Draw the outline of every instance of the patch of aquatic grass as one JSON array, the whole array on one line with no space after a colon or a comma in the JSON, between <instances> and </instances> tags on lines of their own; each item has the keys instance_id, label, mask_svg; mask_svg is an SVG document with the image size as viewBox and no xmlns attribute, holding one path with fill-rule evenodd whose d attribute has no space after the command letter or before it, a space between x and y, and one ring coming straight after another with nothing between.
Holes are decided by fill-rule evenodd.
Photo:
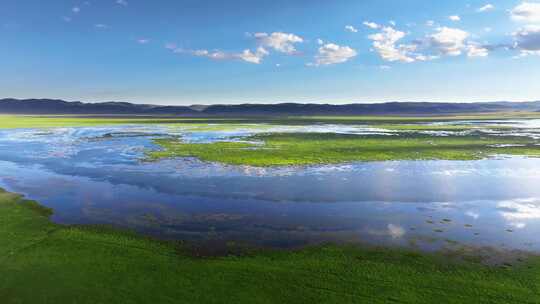
<instances>
[{"instance_id":1,"label":"patch of aquatic grass","mask_svg":"<svg viewBox=\"0 0 540 304\"><path fill-rule=\"evenodd\" d=\"M267 251L240 257L233 256L199 259L184 254L174 244L154 241L131 234L102 229L55 225L42 213L37 211L20 196L0 192L0 298L3 303L209 303L384 303L392 302L415 303L538 303L540 299L540 259L535 257L513 266L501 267L487 266L469 259L450 259L441 254L427 254L395 249L371 249L348 246L330 246L314 247L296 251Z\"/></svg>"},{"instance_id":2,"label":"patch of aquatic grass","mask_svg":"<svg viewBox=\"0 0 540 304\"><path fill-rule=\"evenodd\" d=\"M540 156L540 148L535 140L522 137L484 136L477 135L465 136L446 136L442 137L416 134L401 134L397 136L356 135L346 134L323 133L271 133L254 135L244 138L245 142L186 143L176 138L158 139L154 141L162 150L148 152L148 158L152 160L175 157L195 157L205 161L211 161L237 165L270 166L304 165L338 163L357 161L423 160L475 160L503 154L507 155ZM251 142L260 142L263 144L255 144Z\"/></svg>"}]
</instances>

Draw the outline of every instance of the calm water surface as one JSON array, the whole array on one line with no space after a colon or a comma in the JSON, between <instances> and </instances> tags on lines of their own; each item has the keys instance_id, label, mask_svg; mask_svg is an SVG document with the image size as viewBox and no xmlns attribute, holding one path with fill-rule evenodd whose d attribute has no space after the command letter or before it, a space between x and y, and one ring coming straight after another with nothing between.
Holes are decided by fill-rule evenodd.
<instances>
[{"instance_id":1,"label":"calm water surface","mask_svg":"<svg viewBox=\"0 0 540 304\"><path fill-rule=\"evenodd\" d=\"M365 242L386 245L416 246L427 250L453 246L457 244L540 251L540 159L509 157L478 161L420 161L359 163L298 168L260 168L203 163L194 159L186 158L149 163L143 161L145 149L157 149L152 143L152 138L176 134L194 142L205 142L250 134L250 130L237 130L225 132L193 132L165 126L126 126L122 127L64 128L45 130L0 130L0 187L26 196L54 209L54 222L70 224L110 224L166 239L177 239L195 241L234 241L269 247L292 247L328 241ZM303 131L324 132L330 130L342 133L394 135L390 132L363 127L316 126L299 128ZM523 127L523 134L538 132L532 127ZM291 128L281 127L278 131L287 131Z\"/></svg>"}]
</instances>

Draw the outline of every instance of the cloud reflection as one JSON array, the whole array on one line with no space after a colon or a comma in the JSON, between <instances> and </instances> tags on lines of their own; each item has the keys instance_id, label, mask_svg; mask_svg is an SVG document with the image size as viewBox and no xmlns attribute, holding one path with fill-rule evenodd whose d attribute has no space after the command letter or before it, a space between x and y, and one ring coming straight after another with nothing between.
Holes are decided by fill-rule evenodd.
<instances>
[{"instance_id":1,"label":"cloud reflection","mask_svg":"<svg viewBox=\"0 0 540 304\"><path fill-rule=\"evenodd\" d=\"M392 224L390 224L386 227L388 228L388 233L393 239L397 239L402 238L405 234L406 233L404 228L400 226Z\"/></svg>"},{"instance_id":2,"label":"cloud reflection","mask_svg":"<svg viewBox=\"0 0 540 304\"><path fill-rule=\"evenodd\" d=\"M528 199L520 199L505 201L500 202L497 207L502 217L510 221L523 220L540 219L540 199L534 198Z\"/></svg>"}]
</instances>

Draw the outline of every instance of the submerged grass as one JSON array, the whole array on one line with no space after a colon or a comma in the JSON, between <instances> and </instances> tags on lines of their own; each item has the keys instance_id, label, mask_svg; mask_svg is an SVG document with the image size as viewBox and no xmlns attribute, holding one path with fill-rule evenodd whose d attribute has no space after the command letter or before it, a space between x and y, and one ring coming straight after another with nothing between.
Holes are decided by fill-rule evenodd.
<instances>
[{"instance_id":1,"label":"submerged grass","mask_svg":"<svg viewBox=\"0 0 540 304\"><path fill-rule=\"evenodd\" d=\"M540 258L532 257L519 265L502 267L486 266L474 261L449 260L438 254L426 254L394 249L365 249L349 246L326 246L295 251L263 252L249 256L238 257L194 258L184 254L180 248L168 243L161 243L126 233L73 226L62 226L51 223L48 218L49 210L16 195L0 191L0 298L2 303L213 303L462 303L540 303Z\"/></svg>"},{"instance_id":2,"label":"submerged grass","mask_svg":"<svg viewBox=\"0 0 540 304\"><path fill-rule=\"evenodd\" d=\"M540 156L540 148L535 140L523 137L512 137L476 135L464 136L433 136L417 134L402 134L395 136L356 135L328 133L269 133L242 138L246 142L188 143L176 138L160 139L155 140L156 144L160 146L161 150L148 152L148 157L153 160L174 157L196 157L205 161L212 161L238 165L268 166L305 165L349 162L354 161L420 160L473 160L486 158L493 155L518 155L536 157ZM262 142L257 144L251 142Z\"/></svg>"}]
</instances>

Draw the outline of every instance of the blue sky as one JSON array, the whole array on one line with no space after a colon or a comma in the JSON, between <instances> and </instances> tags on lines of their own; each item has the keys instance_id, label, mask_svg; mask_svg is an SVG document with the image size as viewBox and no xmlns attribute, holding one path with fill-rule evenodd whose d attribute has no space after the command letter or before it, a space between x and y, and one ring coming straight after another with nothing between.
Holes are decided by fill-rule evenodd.
<instances>
[{"instance_id":1,"label":"blue sky","mask_svg":"<svg viewBox=\"0 0 540 304\"><path fill-rule=\"evenodd\" d=\"M488 0L441 1L415 0L296 0L251 1L169 0L107 0L71 1L1 0L0 5L0 97L33 98L56 98L87 101L127 101L141 103L176 104L308 102L337 103L399 101L449 101L540 100L540 1Z\"/></svg>"}]
</instances>

